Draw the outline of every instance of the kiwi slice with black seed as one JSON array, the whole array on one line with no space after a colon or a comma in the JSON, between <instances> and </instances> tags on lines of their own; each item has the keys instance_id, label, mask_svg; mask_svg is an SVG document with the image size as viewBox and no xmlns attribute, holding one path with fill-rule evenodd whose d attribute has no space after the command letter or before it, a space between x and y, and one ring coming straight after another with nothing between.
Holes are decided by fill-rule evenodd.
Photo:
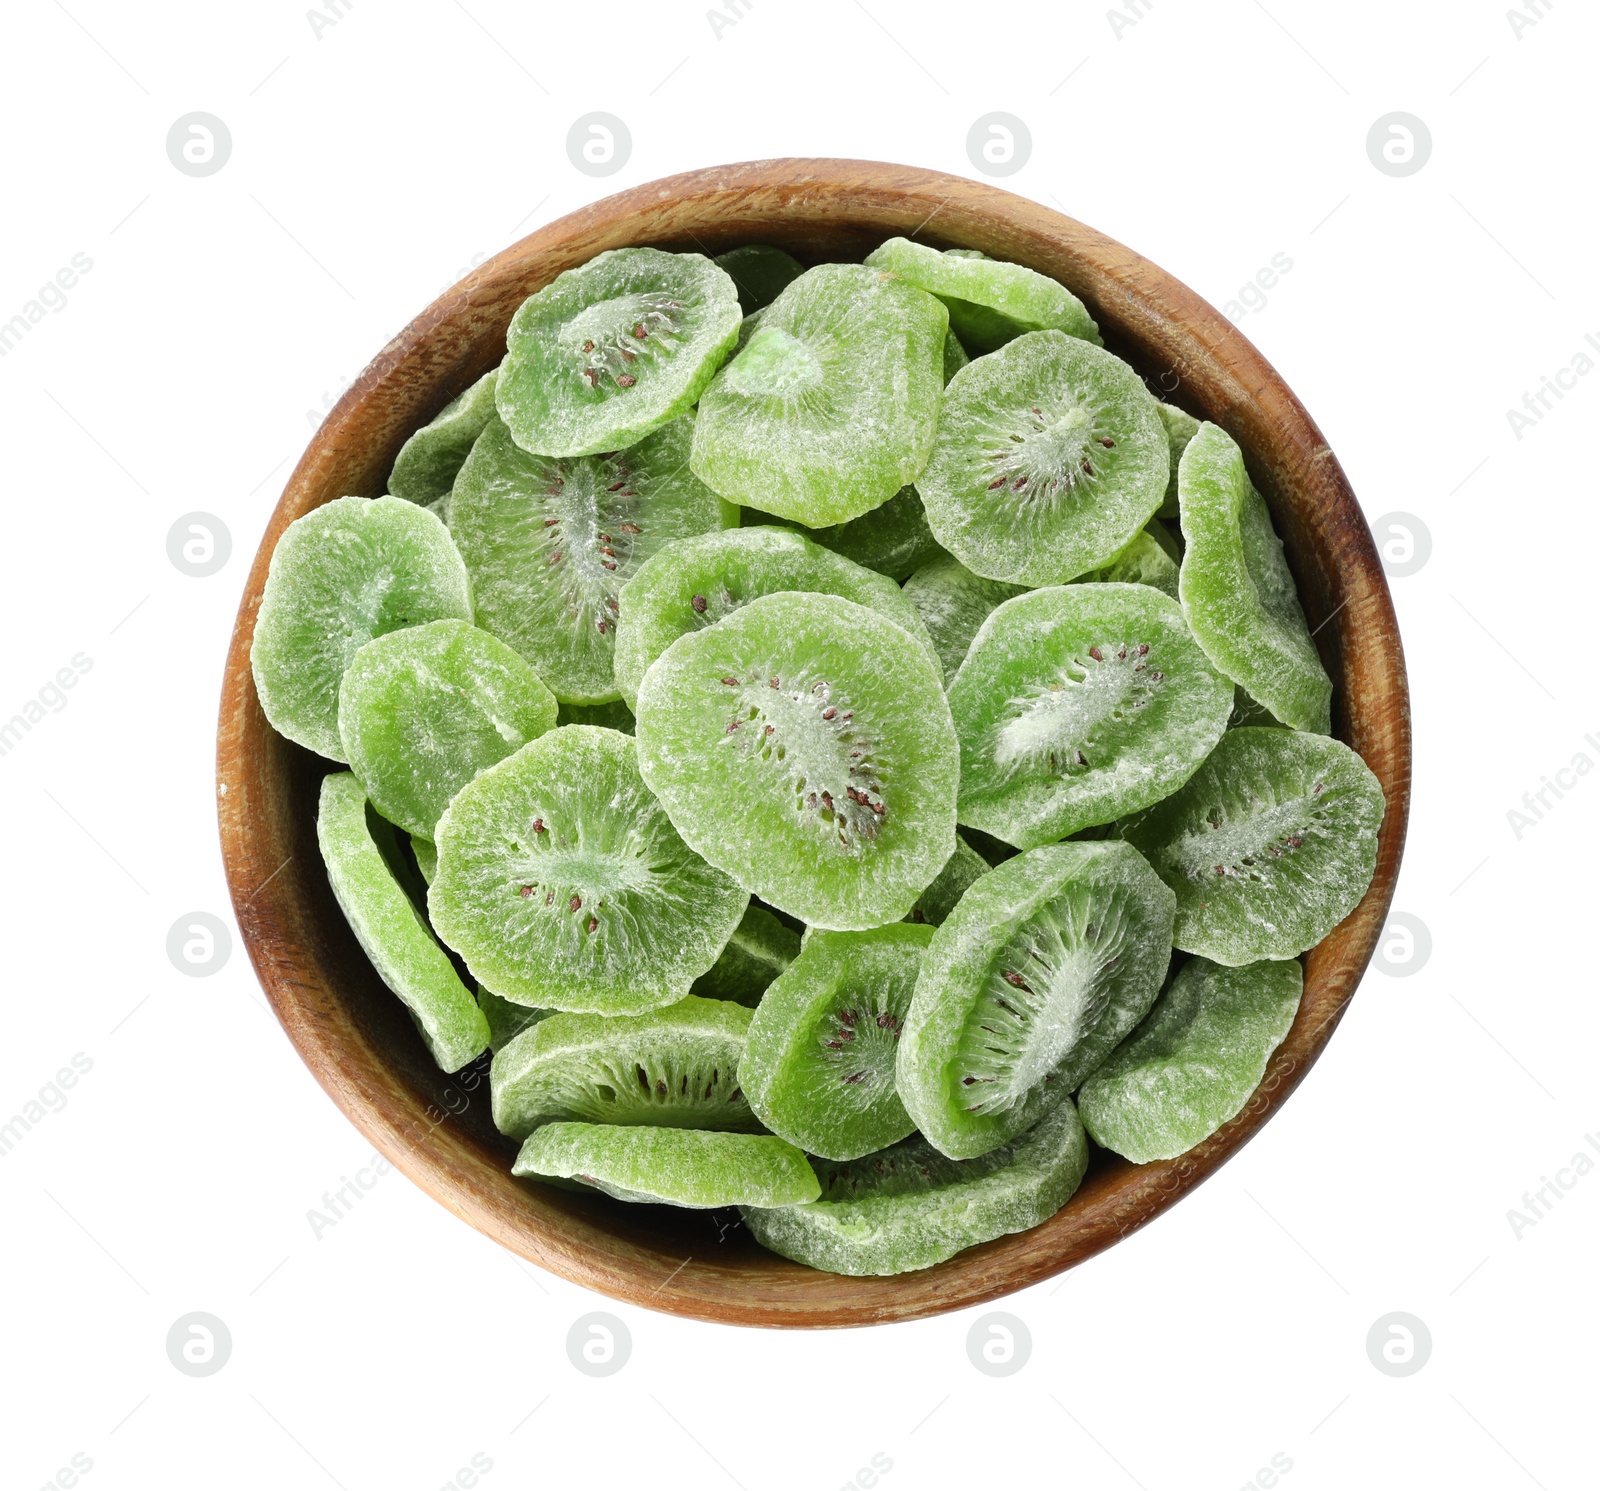
<instances>
[{"instance_id":1,"label":"kiwi slice with black seed","mask_svg":"<svg viewBox=\"0 0 1600 1491\"><path fill-rule=\"evenodd\" d=\"M737 1072L752 1015L739 1004L690 996L665 1008L638 1015L553 1014L525 1030L496 1053L490 1075L494 1121L504 1133L521 1140L542 1123L558 1120L756 1132L761 1127L740 1088Z\"/></svg>"},{"instance_id":2,"label":"kiwi slice with black seed","mask_svg":"<svg viewBox=\"0 0 1600 1491\"><path fill-rule=\"evenodd\" d=\"M1113 842L1054 844L1020 855L977 879L935 935L924 958L898 1052L898 1090L913 1120L936 1149L956 1160L983 1155L1034 1124L1079 1085L1145 1015L1160 990L1170 958L1175 897L1129 844Z\"/></svg>"},{"instance_id":3,"label":"kiwi slice with black seed","mask_svg":"<svg viewBox=\"0 0 1600 1491\"><path fill-rule=\"evenodd\" d=\"M634 247L605 251L578 268L566 271L522 304L507 330L507 353L495 393L499 414L522 449L541 455L571 457L625 449L687 411L697 400L737 338L741 317L735 282L705 256Z\"/></svg>"}]
</instances>

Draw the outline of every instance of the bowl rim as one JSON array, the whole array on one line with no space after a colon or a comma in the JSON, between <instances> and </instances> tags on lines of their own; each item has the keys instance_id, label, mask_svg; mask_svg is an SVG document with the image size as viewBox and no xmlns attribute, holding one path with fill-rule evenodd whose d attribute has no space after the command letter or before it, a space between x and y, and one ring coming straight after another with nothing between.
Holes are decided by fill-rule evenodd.
<instances>
[{"instance_id":1,"label":"bowl rim","mask_svg":"<svg viewBox=\"0 0 1600 1491\"><path fill-rule=\"evenodd\" d=\"M1396 617L1376 548L1346 477L1306 409L1232 322L1158 266L1069 216L988 184L924 168L837 158L778 158L708 168L650 181L576 210L508 246L430 304L379 353L324 419L287 482L252 563L227 654L218 728L217 803L223 857L239 931L276 1016L318 1083L383 1156L458 1217L528 1261L611 1298L673 1314L730 1324L816 1328L910 1320L987 1302L1065 1271L1152 1220L1217 1169L1275 1112L1324 1049L1370 959L1391 903L1406 832L1412 768L1408 688ZM305 866L306 828L289 813L296 751L268 727L255 694L248 653L271 552L291 520L346 491L378 495L398 441L498 360L505 325L523 296L603 249L638 242L712 251L741 242L772 242L824 258L843 242L869 243L898 233L940 246L972 246L1052 274L1085 300L1113 348L1140 366L1158 394L1213 419L1237 439L1272 512L1335 686L1335 734L1354 747L1377 775L1387 799L1374 878L1359 906L1304 958L1306 993L1294 1024L1248 1104L1230 1123L1179 1159L1140 1166L1102 1157L1068 1205L1040 1226L969 1249L930 1269L883 1279L823 1274L758 1251L680 1258L590 1200L518 1181L457 1123L449 1093L472 1083L441 1073L442 1086L403 1072L352 1015L333 975L348 929L330 924L320 861Z\"/></svg>"}]
</instances>

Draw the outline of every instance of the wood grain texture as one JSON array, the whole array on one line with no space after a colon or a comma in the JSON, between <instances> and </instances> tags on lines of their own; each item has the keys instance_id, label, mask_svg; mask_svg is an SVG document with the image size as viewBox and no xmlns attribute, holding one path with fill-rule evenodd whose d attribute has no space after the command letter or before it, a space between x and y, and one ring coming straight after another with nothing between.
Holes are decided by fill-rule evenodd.
<instances>
[{"instance_id":1,"label":"wood grain texture","mask_svg":"<svg viewBox=\"0 0 1600 1491\"><path fill-rule=\"evenodd\" d=\"M1217 1168L1283 1103L1328 1041L1371 955L1389 905L1405 836L1412 762L1407 684L1396 619L1372 539L1340 466L1304 408L1234 324L1154 264L1068 217L987 185L916 168L849 160L788 158L718 167L653 182L597 203L535 232L486 263L424 311L384 349L334 408L302 457L273 515L247 581L227 663L218 735L219 830L239 928L275 1012L312 1073L356 1126L413 1181L471 1225L537 1265L617 1299L695 1318L749 1325L828 1328L909 1319L972 1306L1060 1273L1148 1223ZM1334 731L1366 759L1388 796L1375 879L1357 910L1305 958L1305 994L1297 1019L1250 1103L1232 1123L1179 1160L1136 1167L1101 1153L1073 1201L1045 1225L967 1251L934 1269L890 1279L850 1279L813 1271L764 1252L724 1215L629 1205L517 1181L507 1171L515 1147L492 1128L484 1063L451 1078L434 1069L406 1014L363 958L331 895L314 839L316 790L329 764L278 737L264 719L250 677L249 648L271 551L288 523L341 494L379 495L402 439L502 357L505 326L524 297L606 248L645 243L714 253L743 242L775 243L808 262L856 258L896 233L1024 263L1067 284L1091 307L1111 349L1130 360L1159 395L1223 426L1238 442L1272 510L1334 687Z\"/></svg>"}]
</instances>

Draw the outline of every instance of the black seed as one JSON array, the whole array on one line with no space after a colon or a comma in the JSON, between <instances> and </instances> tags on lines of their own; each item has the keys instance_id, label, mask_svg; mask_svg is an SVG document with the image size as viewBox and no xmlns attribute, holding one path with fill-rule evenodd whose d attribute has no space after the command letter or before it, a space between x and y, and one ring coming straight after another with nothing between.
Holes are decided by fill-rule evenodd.
<instances>
[{"instance_id":1,"label":"black seed","mask_svg":"<svg viewBox=\"0 0 1600 1491\"><path fill-rule=\"evenodd\" d=\"M691 598L691 604L692 608L696 614L704 614L707 609L707 601L704 595L696 594Z\"/></svg>"}]
</instances>

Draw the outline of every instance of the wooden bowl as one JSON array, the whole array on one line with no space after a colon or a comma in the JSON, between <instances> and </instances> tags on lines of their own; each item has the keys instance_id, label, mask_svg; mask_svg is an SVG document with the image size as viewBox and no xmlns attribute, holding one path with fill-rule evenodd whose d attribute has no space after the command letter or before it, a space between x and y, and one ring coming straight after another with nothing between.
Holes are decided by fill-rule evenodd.
<instances>
[{"instance_id":1,"label":"wooden bowl","mask_svg":"<svg viewBox=\"0 0 1600 1491\"><path fill-rule=\"evenodd\" d=\"M744 1325L823 1327L905 1320L979 1304L1062 1272L1155 1218L1224 1162L1283 1102L1324 1047L1370 957L1391 900L1407 822L1411 761L1408 691L1396 618L1369 530L1338 462L1304 408L1250 343L1221 314L1151 262L1066 216L985 184L912 167L837 159L778 159L713 168L656 181L606 199L544 227L487 262L424 311L381 352L330 413L300 461L272 517L248 578L227 661L218 734L219 830L237 921L267 996L303 1059L336 1103L383 1154L457 1216L533 1263L614 1298L680 1315ZM1388 795L1374 881L1358 908L1305 958L1305 993L1296 1021L1249 1104L1228 1126L1176 1161L1136 1166L1102 1152L1069 1205L1042 1226L968 1250L934 1268L889 1279L839 1277L764 1252L730 1214L631 1205L518 1181L508 1173L515 1146L491 1125L485 1063L451 1077L435 1069L405 1012L364 958L331 894L314 836L318 783L330 764L276 735L260 711L248 655L270 555L288 523L341 494L380 495L402 439L502 357L507 322L525 297L605 249L643 243L715 254L740 243L774 243L807 262L856 259L891 235L980 250L1055 277L1084 299L1112 348L1142 373L1157 394L1223 426L1238 442L1272 511L1334 689L1334 732L1363 756Z\"/></svg>"}]
</instances>

